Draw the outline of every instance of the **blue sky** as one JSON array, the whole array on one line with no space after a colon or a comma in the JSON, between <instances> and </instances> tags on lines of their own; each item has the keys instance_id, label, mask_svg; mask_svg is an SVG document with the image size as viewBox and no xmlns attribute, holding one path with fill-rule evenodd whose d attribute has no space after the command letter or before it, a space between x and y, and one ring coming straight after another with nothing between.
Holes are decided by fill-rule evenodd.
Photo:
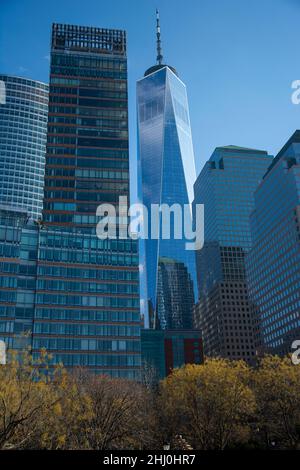
<instances>
[{"instance_id":1,"label":"blue sky","mask_svg":"<svg viewBox=\"0 0 300 470\"><path fill-rule=\"evenodd\" d=\"M155 62L155 7L160 9L163 53L166 62L176 67L180 77L186 83L188 91L197 174L216 146L232 144L263 149L275 154L295 130L300 127L300 107L291 103L291 82L300 78L300 61L298 51L300 36L300 0L76 0L0 0L0 73L8 73L48 81L50 32L51 22L60 22L126 29L128 33L128 47L131 159L133 194L135 190L136 130L135 115L135 84L147 68Z\"/></svg>"}]
</instances>

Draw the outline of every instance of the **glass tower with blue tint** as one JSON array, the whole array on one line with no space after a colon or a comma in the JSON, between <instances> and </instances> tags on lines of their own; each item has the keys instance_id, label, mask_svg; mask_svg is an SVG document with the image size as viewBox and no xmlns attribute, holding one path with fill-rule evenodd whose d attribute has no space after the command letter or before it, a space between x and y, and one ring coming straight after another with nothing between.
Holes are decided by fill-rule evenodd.
<instances>
[{"instance_id":1,"label":"glass tower with blue tint","mask_svg":"<svg viewBox=\"0 0 300 470\"><path fill-rule=\"evenodd\" d=\"M250 214L254 207L254 192L272 161L272 157L263 151L232 146L216 148L210 159L204 166L194 186L195 198L195 203L204 205L204 247L196 252L199 298L194 315L195 325L202 331L205 355L213 356L220 356L235 359L253 360L255 352L253 324L247 290L245 266L245 256L251 247Z\"/></svg>"},{"instance_id":2,"label":"glass tower with blue tint","mask_svg":"<svg viewBox=\"0 0 300 470\"><path fill-rule=\"evenodd\" d=\"M255 207L251 217L251 225L253 240L253 246L247 257L247 270L249 289L249 294L258 323L258 332L257 341L262 351L281 354L291 353L293 340L300 340L300 133L298 129L288 141L276 157L255 193Z\"/></svg>"},{"instance_id":3,"label":"glass tower with blue tint","mask_svg":"<svg viewBox=\"0 0 300 470\"><path fill-rule=\"evenodd\" d=\"M30 218L37 219L41 217L43 202L43 194L47 129L48 99L48 85L34 80L6 75L0 75L0 80L5 86L5 102L0 105L0 204L21 209L26 209Z\"/></svg>"},{"instance_id":4,"label":"glass tower with blue tint","mask_svg":"<svg viewBox=\"0 0 300 470\"><path fill-rule=\"evenodd\" d=\"M170 206L177 203L183 209L184 205L192 203L192 192L195 179L195 169L193 148L186 89L184 84L179 78L174 68L163 64L160 45L160 31L158 23L157 33L158 39L158 47L157 64L146 71L144 76L137 84L138 145L138 172L139 200L147 207L149 216L153 204L166 204ZM162 327L158 313L162 310L161 306L164 302L164 295L168 296L167 289L158 295L158 279L159 265L162 258L172 259L174 263L183 263L196 289L196 275L194 255L193 251L186 250L186 240L184 235L179 239L174 238L174 217L171 216L170 233L170 239L163 239L162 234L162 218L160 214L156 237L150 236L152 227L150 217L148 225L149 233L149 238L141 242L141 260L143 267L141 276L142 288L148 309L155 312L155 327ZM192 326L192 312L188 302L183 313L185 317L184 324ZM146 310L146 327L149 324ZM164 322L165 329L171 327ZM191 212L187 215L191 218Z\"/></svg>"}]
</instances>

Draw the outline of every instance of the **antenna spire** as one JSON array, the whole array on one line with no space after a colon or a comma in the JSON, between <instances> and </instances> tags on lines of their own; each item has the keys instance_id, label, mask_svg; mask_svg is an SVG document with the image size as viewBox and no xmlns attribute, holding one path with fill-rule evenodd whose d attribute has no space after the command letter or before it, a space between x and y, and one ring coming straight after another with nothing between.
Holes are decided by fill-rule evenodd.
<instances>
[{"instance_id":1,"label":"antenna spire","mask_svg":"<svg viewBox=\"0 0 300 470\"><path fill-rule=\"evenodd\" d=\"M161 44L160 33L160 21L159 12L157 8L156 11L156 27L157 45L157 62L160 66L162 64L162 60L163 60Z\"/></svg>"}]
</instances>

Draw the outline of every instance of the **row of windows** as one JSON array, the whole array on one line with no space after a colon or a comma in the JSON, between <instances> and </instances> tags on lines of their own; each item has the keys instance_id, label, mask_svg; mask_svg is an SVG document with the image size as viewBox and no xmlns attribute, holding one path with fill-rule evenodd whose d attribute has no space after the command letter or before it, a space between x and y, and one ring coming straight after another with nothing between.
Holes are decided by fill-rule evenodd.
<instances>
[{"instance_id":1,"label":"row of windows","mask_svg":"<svg viewBox=\"0 0 300 470\"><path fill-rule=\"evenodd\" d=\"M99 69L76 68L66 67L62 67L51 66L51 74L57 75L59 74L69 76L103 78L121 80L127 80L127 72L119 71L107 71Z\"/></svg>"},{"instance_id":2,"label":"row of windows","mask_svg":"<svg viewBox=\"0 0 300 470\"><path fill-rule=\"evenodd\" d=\"M75 172L75 176L78 177L84 178L107 179L115 179L128 180L130 174L126 171L116 171L110 170L112 171L101 170L81 169L76 168ZM81 182L79 181L76 183L78 184Z\"/></svg>"},{"instance_id":3,"label":"row of windows","mask_svg":"<svg viewBox=\"0 0 300 470\"><path fill-rule=\"evenodd\" d=\"M79 118L73 117L59 116L49 116L48 127L52 124L63 124L67 126L87 126L110 129L127 129L127 120L115 119L94 118L94 117ZM68 127L64 127L65 133L67 128Z\"/></svg>"},{"instance_id":4,"label":"row of windows","mask_svg":"<svg viewBox=\"0 0 300 470\"><path fill-rule=\"evenodd\" d=\"M21 104L29 102L27 103L31 106L34 107L36 103L41 103L47 105L48 103L48 94L44 95L37 96L36 94L31 93L30 89L26 91L18 90L15 91L9 90L7 102L7 104L14 103L15 101Z\"/></svg>"},{"instance_id":5,"label":"row of windows","mask_svg":"<svg viewBox=\"0 0 300 470\"><path fill-rule=\"evenodd\" d=\"M34 338L33 343L33 349L40 349L44 348L48 351L57 350L66 350L77 351L84 350L104 352L118 352L116 351L139 352L140 350L140 341L111 340L113 341L106 340L84 339L64 339L56 338L58 339L46 338Z\"/></svg>"},{"instance_id":6,"label":"row of windows","mask_svg":"<svg viewBox=\"0 0 300 470\"><path fill-rule=\"evenodd\" d=\"M102 108L100 109L95 107L91 108L86 107L66 106L52 105L50 102L49 107L49 120L52 114L61 114L78 116L86 116L90 118L93 117L100 117L106 119L112 119L121 120L126 119L127 121L128 116L128 112L126 108L118 109L112 109Z\"/></svg>"},{"instance_id":7,"label":"row of windows","mask_svg":"<svg viewBox=\"0 0 300 470\"><path fill-rule=\"evenodd\" d=\"M51 76L50 81L50 91L55 91L59 86L64 85L71 87L99 88L105 90L127 90L127 85L126 81L119 81L115 80L113 81L101 80L97 80L77 79L57 77Z\"/></svg>"},{"instance_id":8,"label":"row of windows","mask_svg":"<svg viewBox=\"0 0 300 470\"><path fill-rule=\"evenodd\" d=\"M45 276L58 277L69 278L92 279L116 281L138 281L139 275L137 270L133 270L93 269L89 269L88 266L83 269L67 267L60 266L56 266L48 265L50 266L38 265L38 276ZM16 267L18 265L12 265ZM1 263L0 268L1 270Z\"/></svg>"},{"instance_id":9,"label":"row of windows","mask_svg":"<svg viewBox=\"0 0 300 470\"><path fill-rule=\"evenodd\" d=\"M117 89L111 89L103 87L98 89L94 87L94 88L90 87L86 88L79 87L62 87L54 86L56 87L50 86L50 96L59 95L68 95L90 97L100 97L106 99L106 98L119 99L127 99L127 95L126 88L124 92ZM105 81L100 81L100 83L105 83Z\"/></svg>"},{"instance_id":10,"label":"row of windows","mask_svg":"<svg viewBox=\"0 0 300 470\"><path fill-rule=\"evenodd\" d=\"M84 204L79 202L63 202L59 201L49 202L46 199L44 202L44 211L66 211L89 212L95 214L97 209L98 205L104 203L118 203L120 195L128 194L124 190L120 188L120 192L105 192L98 190L97 192L93 191L89 192L76 192L76 197L74 198L78 201L85 202ZM46 194L44 198L47 198ZM49 198L52 200L52 197Z\"/></svg>"},{"instance_id":11,"label":"row of windows","mask_svg":"<svg viewBox=\"0 0 300 470\"><path fill-rule=\"evenodd\" d=\"M48 90L48 85L44 83L28 79L13 76L1 75L0 74L0 79L4 81L6 84L6 86L12 89L17 89L20 87L26 89L30 86L34 91L34 92L38 94L40 93L45 94Z\"/></svg>"},{"instance_id":12,"label":"row of windows","mask_svg":"<svg viewBox=\"0 0 300 470\"><path fill-rule=\"evenodd\" d=\"M15 308L10 306L4 306L0 305L0 317L14 317L15 313Z\"/></svg>"},{"instance_id":13,"label":"row of windows","mask_svg":"<svg viewBox=\"0 0 300 470\"><path fill-rule=\"evenodd\" d=\"M122 182L123 183L115 182L107 182L103 181L99 182L97 180L93 181L91 180L87 181L76 181L76 189L102 190L106 190L115 191L119 193L127 193L129 189L128 183ZM74 200L77 193L79 192L74 193L74 191L68 191L56 190L54 191L45 191L44 195L45 199L53 200L54 199L69 199Z\"/></svg>"},{"instance_id":14,"label":"row of windows","mask_svg":"<svg viewBox=\"0 0 300 470\"><path fill-rule=\"evenodd\" d=\"M34 334L42 334L76 336L105 336L118 337L122 336L126 337L139 337L140 333L140 326L110 325L102 325L65 323L46 323L35 321L34 324Z\"/></svg>"},{"instance_id":15,"label":"row of windows","mask_svg":"<svg viewBox=\"0 0 300 470\"><path fill-rule=\"evenodd\" d=\"M17 280L15 277L1 276L0 277L0 288L15 288L17 285Z\"/></svg>"},{"instance_id":16,"label":"row of windows","mask_svg":"<svg viewBox=\"0 0 300 470\"><path fill-rule=\"evenodd\" d=\"M12 333L13 331L14 326L14 322L0 321L0 333Z\"/></svg>"},{"instance_id":17,"label":"row of windows","mask_svg":"<svg viewBox=\"0 0 300 470\"><path fill-rule=\"evenodd\" d=\"M76 249L83 250L81 249L96 250L107 250L116 251L121 253L125 251L129 253L133 251L136 252L137 248L136 242L129 240L114 240L110 239L104 240L99 239L95 236L82 236L66 235L62 236L60 231L58 234L51 232L47 234L41 233L40 238L40 246L43 246L59 248L69 248L73 250Z\"/></svg>"},{"instance_id":18,"label":"row of windows","mask_svg":"<svg viewBox=\"0 0 300 470\"><path fill-rule=\"evenodd\" d=\"M78 157L88 157L114 159L128 159L129 157L128 150L114 150L107 148L108 149L90 148L77 148L76 153ZM47 150L48 154L47 159L53 155L62 155L75 156L75 148L67 148L61 147L49 146Z\"/></svg>"},{"instance_id":19,"label":"row of windows","mask_svg":"<svg viewBox=\"0 0 300 470\"><path fill-rule=\"evenodd\" d=\"M53 362L57 364L58 363L62 363L65 367L86 366L95 366L118 367L123 367L130 366L139 367L141 362L140 355L131 355L127 354L119 355L85 354L79 354L74 353L70 354L53 354ZM123 371L124 377L128 376L129 371ZM38 358L38 353L33 356ZM108 371L104 371L104 374L109 372Z\"/></svg>"},{"instance_id":20,"label":"row of windows","mask_svg":"<svg viewBox=\"0 0 300 470\"><path fill-rule=\"evenodd\" d=\"M35 130L44 132L47 126L47 107L44 109L33 109L29 107L21 107L17 105L17 108L1 106L0 111L0 118L1 126L9 121L14 121L16 125L24 125L24 128Z\"/></svg>"},{"instance_id":21,"label":"row of windows","mask_svg":"<svg viewBox=\"0 0 300 470\"><path fill-rule=\"evenodd\" d=\"M59 127L50 125L52 126L48 126L48 130L49 134L65 134L63 135L69 134L75 136L73 137L80 136L92 137L109 138L116 138L120 139L128 138L128 131L123 129L105 129L97 127L96 129L92 128L78 128L78 126L73 126Z\"/></svg>"},{"instance_id":22,"label":"row of windows","mask_svg":"<svg viewBox=\"0 0 300 470\"><path fill-rule=\"evenodd\" d=\"M43 155L45 151L45 144L46 140L44 135L34 136L35 135L30 136L27 131L25 136L23 133L18 135L17 140L15 133L9 134L5 133L1 138L3 144L1 145L2 155L5 156L6 152L11 152L11 157L15 156L18 157L22 155L21 151L28 156L33 155ZM12 160L12 158L9 159Z\"/></svg>"},{"instance_id":23,"label":"row of windows","mask_svg":"<svg viewBox=\"0 0 300 470\"><path fill-rule=\"evenodd\" d=\"M11 303L16 301L16 291L0 291L0 302L9 302Z\"/></svg>"},{"instance_id":24,"label":"row of windows","mask_svg":"<svg viewBox=\"0 0 300 470\"><path fill-rule=\"evenodd\" d=\"M123 266L138 266L138 257L134 255L115 255L108 253L81 253L83 252L49 250L41 249L39 259L42 260L71 263L90 264L102 265Z\"/></svg>"},{"instance_id":25,"label":"row of windows","mask_svg":"<svg viewBox=\"0 0 300 470\"><path fill-rule=\"evenodd\" d=\"M45 280L39 279L37 282L37 289L47 291L59 291L88 293L131 294L138 294L138 287L136 284L108 283L108 284L88 282L75 282L56 280ZM0 277L0 287L16 287L16 278L6 278ZM18 286L25 287L34 288L35 284L35 280L26 279L19 279ZM1 282L4 278L5 282Z\"/></svg>"},{"instance_id":26,"label":"row of windows","mask_svg":"<svg viewBox=\"0 0 300 470\"><path fill-rule=\"evenodd\" d=\"M103 138L98 138L68 137L56 135L52 136L48 134L48 138L47 142L48 144L63 145L75 145L87 147L92 147L111 148L128 149L128 139L124 140L120 139L112 140L102 137Z\"/></svg>"},{"instance_id":27,"label":"row of windows","mask_svg":"<svg viewBox=\"0 0 300 470\"><path fill-rule=\"evenodd\" d=\"M109 69L116 70L126 70L126 60L124 60L113 58L104 58L84 57L80 55L56 54L52 54L51 59L51 66L56 65L74 67L93 68L101 70ZM65 73L60 72L62 76Z\"/></svg>"},{"instance_id":28,"label":"row of windows","mask_svg":"<svg viewBox=\"0 0 300 470\"><path fill-rule=\"evenodd\" d=\"M36 304L57 305L68 305L81 306L102 307L125 308L139 308L139 299L137 298L108 297L92 296L87 296L83 295L81 296L69 295L41 294L37 294ZM21 304L21 298L20 301Z\"/></svg>"},{"instance_id":29,"label":"row of windows","mask_svg":"<svg viewBox=\"0 0 300 470\"><path fill-rule=\"evenodd\" d=\"M135 323L140 325L140 317L139 310L134 311L130 310L91 310L87 309L81 310L74 309L36 308L24 306L25 307L16 307L0 305L0 317L14 317L20 319L27 319L60 320L96 322L119 323Z\"/></svg>"},{"instance_id":30,"label":"row of windows","mask_svg":"<svg viewBox=\"0 0 300 470\"><path fill-rule=\"evenodd\" d=\"M51 95L50 100L51 106L56 104L61 105L72 105L92 107L103 108L123 108L127 109L127 100L117 99L116 100L110 99L106 99L103 97L102 99L90 98L73 97L61 95L55 96Z\"/></svg>"},{"instance_id":31,"label":"row of windows","mask_svg":"<svg viewBox=\"0 0 300 470\"><path fill-rule=\"evenodd\" d=\"M130 310L94 310L85 309L81 310L77 309L36 308L35 313L35 318L40 319L63 320L98 322L123 322L130 323L128 322L140 323L140 317L139 310L134 311ZM21 313L20 309L16 308L16 315L27 314L25 310Z\"/></svg>"},{"instance_id":32,"label":"row of windows","mask_svg":"<svg viewBox=\"0 0 300 470\"><path fill-rule=\"evenodd\" d=\"M86 169L89 171L95 168L95 170L101 168L105 171L109 172L116 168L122 170L120 169L128 170L129 166L128 160L122 161L113 160L87 159L89 158L83 159L77 158L77 168L56 168L46 167L46 176L61 177L73 177L77 176L81 173L81 169L78 166L82 168L82 170ZM50 184L47 183L51 180L46 179L47 185L53 186Z\"/></svg>"},{"instance_id":33,"label":"row of windows","mask_svg":"<svg viewBox=\"0 0 300 470\"><path fill-rule=\"evenodd\" d=\"M3 257L10 257L17 258L19 255L19 247L17 246L10 245L4 244L0 244L0 256Z\"/></svg>"}]
</instances>

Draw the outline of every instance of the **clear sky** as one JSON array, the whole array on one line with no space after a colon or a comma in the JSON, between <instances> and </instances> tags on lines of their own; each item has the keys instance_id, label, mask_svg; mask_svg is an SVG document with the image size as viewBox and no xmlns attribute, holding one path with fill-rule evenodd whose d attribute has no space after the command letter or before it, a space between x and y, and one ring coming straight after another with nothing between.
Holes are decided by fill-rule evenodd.
<instances>
[{"instance_id":1,"label":"clear sky","mask_svg":"<svg viewBox=\"0 0 300 470\"><path fill-rule=\"evenodd\" d=\"M50 0L0 0L0 72L23 76L48 82L49 70L49 51L51 23L56 22L126 29L128 33L128 49L131 159L133 195L135 191L136 132L135 111L135 84L147 68L155 63L155 7L160 9L163 53L166 62L176 67L180 77L187 84L197 172L198 173L216 146L231 144L268 150L271 154L276 154L293 132L300 127L300 107L291 103L291 82L300 78L299 44L300 40L300 0Z\"/></svg>"}]
</instances>

